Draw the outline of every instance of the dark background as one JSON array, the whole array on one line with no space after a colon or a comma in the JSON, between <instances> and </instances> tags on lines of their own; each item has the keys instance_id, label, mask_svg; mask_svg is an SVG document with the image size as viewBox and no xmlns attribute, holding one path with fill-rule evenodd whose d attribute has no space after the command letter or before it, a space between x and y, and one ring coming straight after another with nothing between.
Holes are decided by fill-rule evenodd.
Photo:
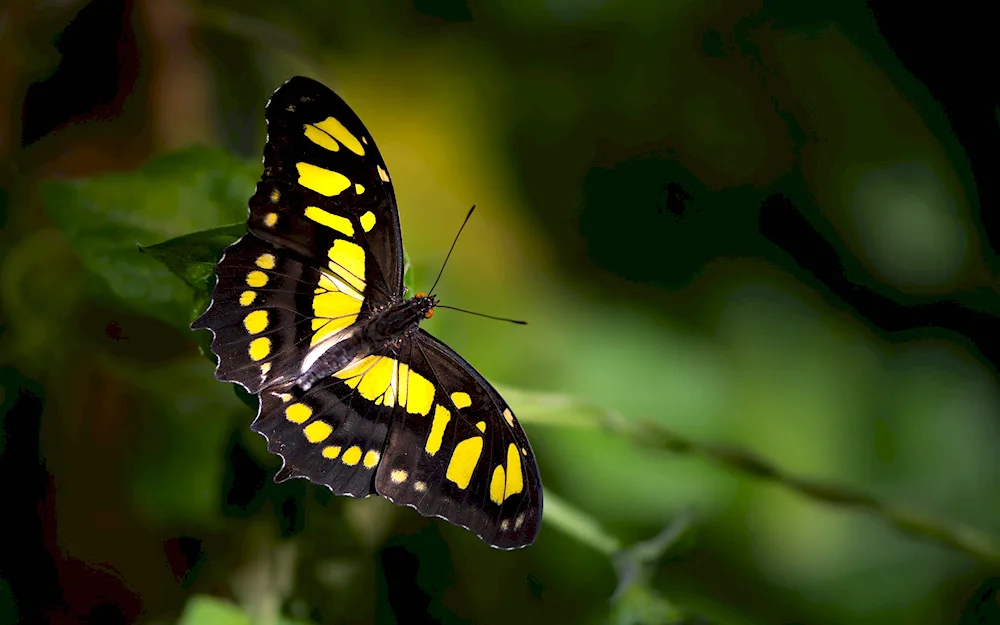
<instances>
[{"instance_id":1,"label":"dark background","mask_svg":"<svg viewBox=\"0 0 1000 625\"><path fill-rule=\"evenodd\" d=\"M292 0L249 8L237 2L11 2L0 12L0 210L0 357L4 546L0 560L0 622L204 623L272 622L278 613L295 622L663 622L666 601L693 623L1000 623L997 566L894 530L877 517L818 503L697 458L659 454L597 431L546 421L547 394L603 406L630 421L646 419L699 440L747 447L794 474L835 482L952 522L1000 533L996 256L1000 110L991 11L956 2L924 11L900 2L675 2L556 0L535 3L387 2L330 3ZM344 500L303 482L271 483L277 464L247 427L254 413L213 375L186 323L195 304L188 289L134 247L240 220L260 169L264 103L272 90L295 73L313 76L339 92L368 124L392 172L416 286L432 278L468 205L480 206L441 284L447 303L530 320L525 329L444 312L428 325L510 395L534 445L546 489L625 544L652 536L684 510L694 514L687 538L654 564L644 595L611 601L617 579L610 559L570 532L558 509L532 548L514 553L493 552L467 532L376 500Z\"/></svg>"}]
</instances>

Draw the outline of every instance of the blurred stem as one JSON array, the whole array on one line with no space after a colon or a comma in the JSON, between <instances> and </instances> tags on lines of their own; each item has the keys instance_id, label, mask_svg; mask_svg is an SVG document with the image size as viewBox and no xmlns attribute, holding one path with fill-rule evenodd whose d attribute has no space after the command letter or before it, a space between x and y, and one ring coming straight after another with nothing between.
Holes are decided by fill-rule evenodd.
<instances>
[{"instance_id":1,"label":"blurred stem","mask_svg":"<svg viewBox=\"0 0 1000 625\"><path fill-rule=\"evenodd\" d=\"M569 535L609 557L613 556L622 548L618 539L609 534L594 518L575 508L548 490L545 495L545 499L543 517L545 522L553 525Z\"/></svg>"},{"instance_id":2,"label":"blurred stem","mask_svg":"<svg viewBox=\"0 0 1000 625\"><path fill-rule=\"evenodd\" d=\"M967 525L885 503L868 494L842 485L800 478L783 470L752 453L735 447L696 442L649 421L636 422L625 419L617 413L563 395L541 394L505 389L503 393L518 409L517 414L522 422L565 426L572 425L602 429L627 439L639 446L674 453L701 457L741 474L775 483L814 501L829 505L865 511L908 534L939 543L962 552L975 559L995 567L1000 566L1000 541L997 537Z\"/></svg>"}]
</instances>

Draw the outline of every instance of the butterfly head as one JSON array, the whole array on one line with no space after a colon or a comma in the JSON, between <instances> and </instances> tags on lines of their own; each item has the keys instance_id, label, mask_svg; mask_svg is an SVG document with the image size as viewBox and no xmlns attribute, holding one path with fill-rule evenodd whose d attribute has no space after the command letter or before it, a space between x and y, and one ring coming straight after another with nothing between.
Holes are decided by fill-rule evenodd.
<instances>
[{"instance_id":1,"label":"butterfly head","mask_svg":"<svg viewBox=\"0 0 1000 625\"><path fill-rule=\"evenodd\" d=\"M433 295L428 295L422 291L415 294L413 299L418 303L418 308L421 312L422 316L429 319L433 316L434 310L438 303L437 297Z\"/></svg>"}]
</instances>

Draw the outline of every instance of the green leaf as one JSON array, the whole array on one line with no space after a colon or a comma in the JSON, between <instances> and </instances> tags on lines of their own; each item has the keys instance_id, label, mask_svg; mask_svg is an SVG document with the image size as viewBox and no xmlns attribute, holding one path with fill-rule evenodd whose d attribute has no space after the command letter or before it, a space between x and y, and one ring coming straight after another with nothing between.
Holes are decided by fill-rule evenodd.
<instances>
[{"instance_id":1,"label":"green leaf","mask_svg":"<svg viewBox=\"0 0 1000 625\"><path fill-rule=\"evenodd\" d=\"M225 248L247 232L246 222L241 222L177 237L151 246L139 246L140 251L148 254L162 263L174 274L199 293L209 293L214 285L213 270Z\"/></svg>"},{"instance_id":2,"label":"green leaf","mask_svg":"<svg viewBox=\"0 0 1000 625\"><path fill-rule=\"evenodd\" d=\"M135 244L151 244L194 232L215 229L220 225L246 220L248 200L260 175L260 164L244 161L221 150L199 147L155 157L133 172L107 174L92 178L48 182L43 186L42 195L46 211L86 268L106 283L112 295L140 311L179 327L187 327L195 297L185 280L197 280L199 269L185 265L175 248L169 256L173 267L152 254L141 254ZM200 250L187 250L193 260L203 259L209 249L221 242L222 232L211 242L193 235ZM175 267L183 273L180 280L172 271Z\"/></svg>"}]
</instances>

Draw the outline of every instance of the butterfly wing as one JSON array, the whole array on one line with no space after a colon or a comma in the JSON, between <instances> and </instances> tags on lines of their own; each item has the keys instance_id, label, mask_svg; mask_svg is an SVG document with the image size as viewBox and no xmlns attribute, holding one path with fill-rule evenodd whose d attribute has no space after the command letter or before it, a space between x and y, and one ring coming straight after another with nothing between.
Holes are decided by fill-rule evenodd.
<instances>
[{"instance_id":1,"label":"butterfly wing","mask_svg":"<svg viewBox=\"0 0 1000 625\"><path fill-rule=\"evenodd\" d=\"M420 330L402 344L400 354L408 362L409 376L428 380L433 387L433 397L418 404L427 412L411 410L412 397L401 400L392 421L375 484L377 493L397 503L411 506L425 516L438 516L471 530L491 546L504 549L524 547L533 543L539 529L542 511L542 489L537 467L527 437L510 408L496 390L467 362L453 350L424 331ZM400 383L400 396L414 393L415 385L411 379L408 384Z\"/></svg>"},{"instance_id":2,"label":"butterfly wing","mask_svg":"<svg viewBox=\"0 0 1000 625\"><path fill-rule=\"evenodd\" d=\"M219 358L218 379L239 383L252 392L299 377L313 360L309 354L346 335L344 330L376 308L402 298L403 256L395 198L384 161L365 127L344 101L321 83L296 76L277 89L266 106L268 133L264 159L265 173L250 201L249 234L228 248L216 268L217 281L209 309L191 325L195 329L210 329L214 334L212 350Z\"/></svg>"},{"instance_id":3,"label":"butterfly wing","mask_svg":"<svg viewBox=\"0 0 1000 625\"><path fill-rule=\"evenodd\" d=\"M295 76L274 92L266 107L268 138L264 151L264 176L250 202L249 229L255 236L285 248L321 267L338 264L332 271L350 271L369 287L371 301L388 301L401 296L403 288L403 263L402 244L395 196L384 161L368 130L343 100L320 82ZM335 262L334 255L348 261L350 268ZM363 268L351 260L364 258Z\"/></svg>"}]
</instances>

